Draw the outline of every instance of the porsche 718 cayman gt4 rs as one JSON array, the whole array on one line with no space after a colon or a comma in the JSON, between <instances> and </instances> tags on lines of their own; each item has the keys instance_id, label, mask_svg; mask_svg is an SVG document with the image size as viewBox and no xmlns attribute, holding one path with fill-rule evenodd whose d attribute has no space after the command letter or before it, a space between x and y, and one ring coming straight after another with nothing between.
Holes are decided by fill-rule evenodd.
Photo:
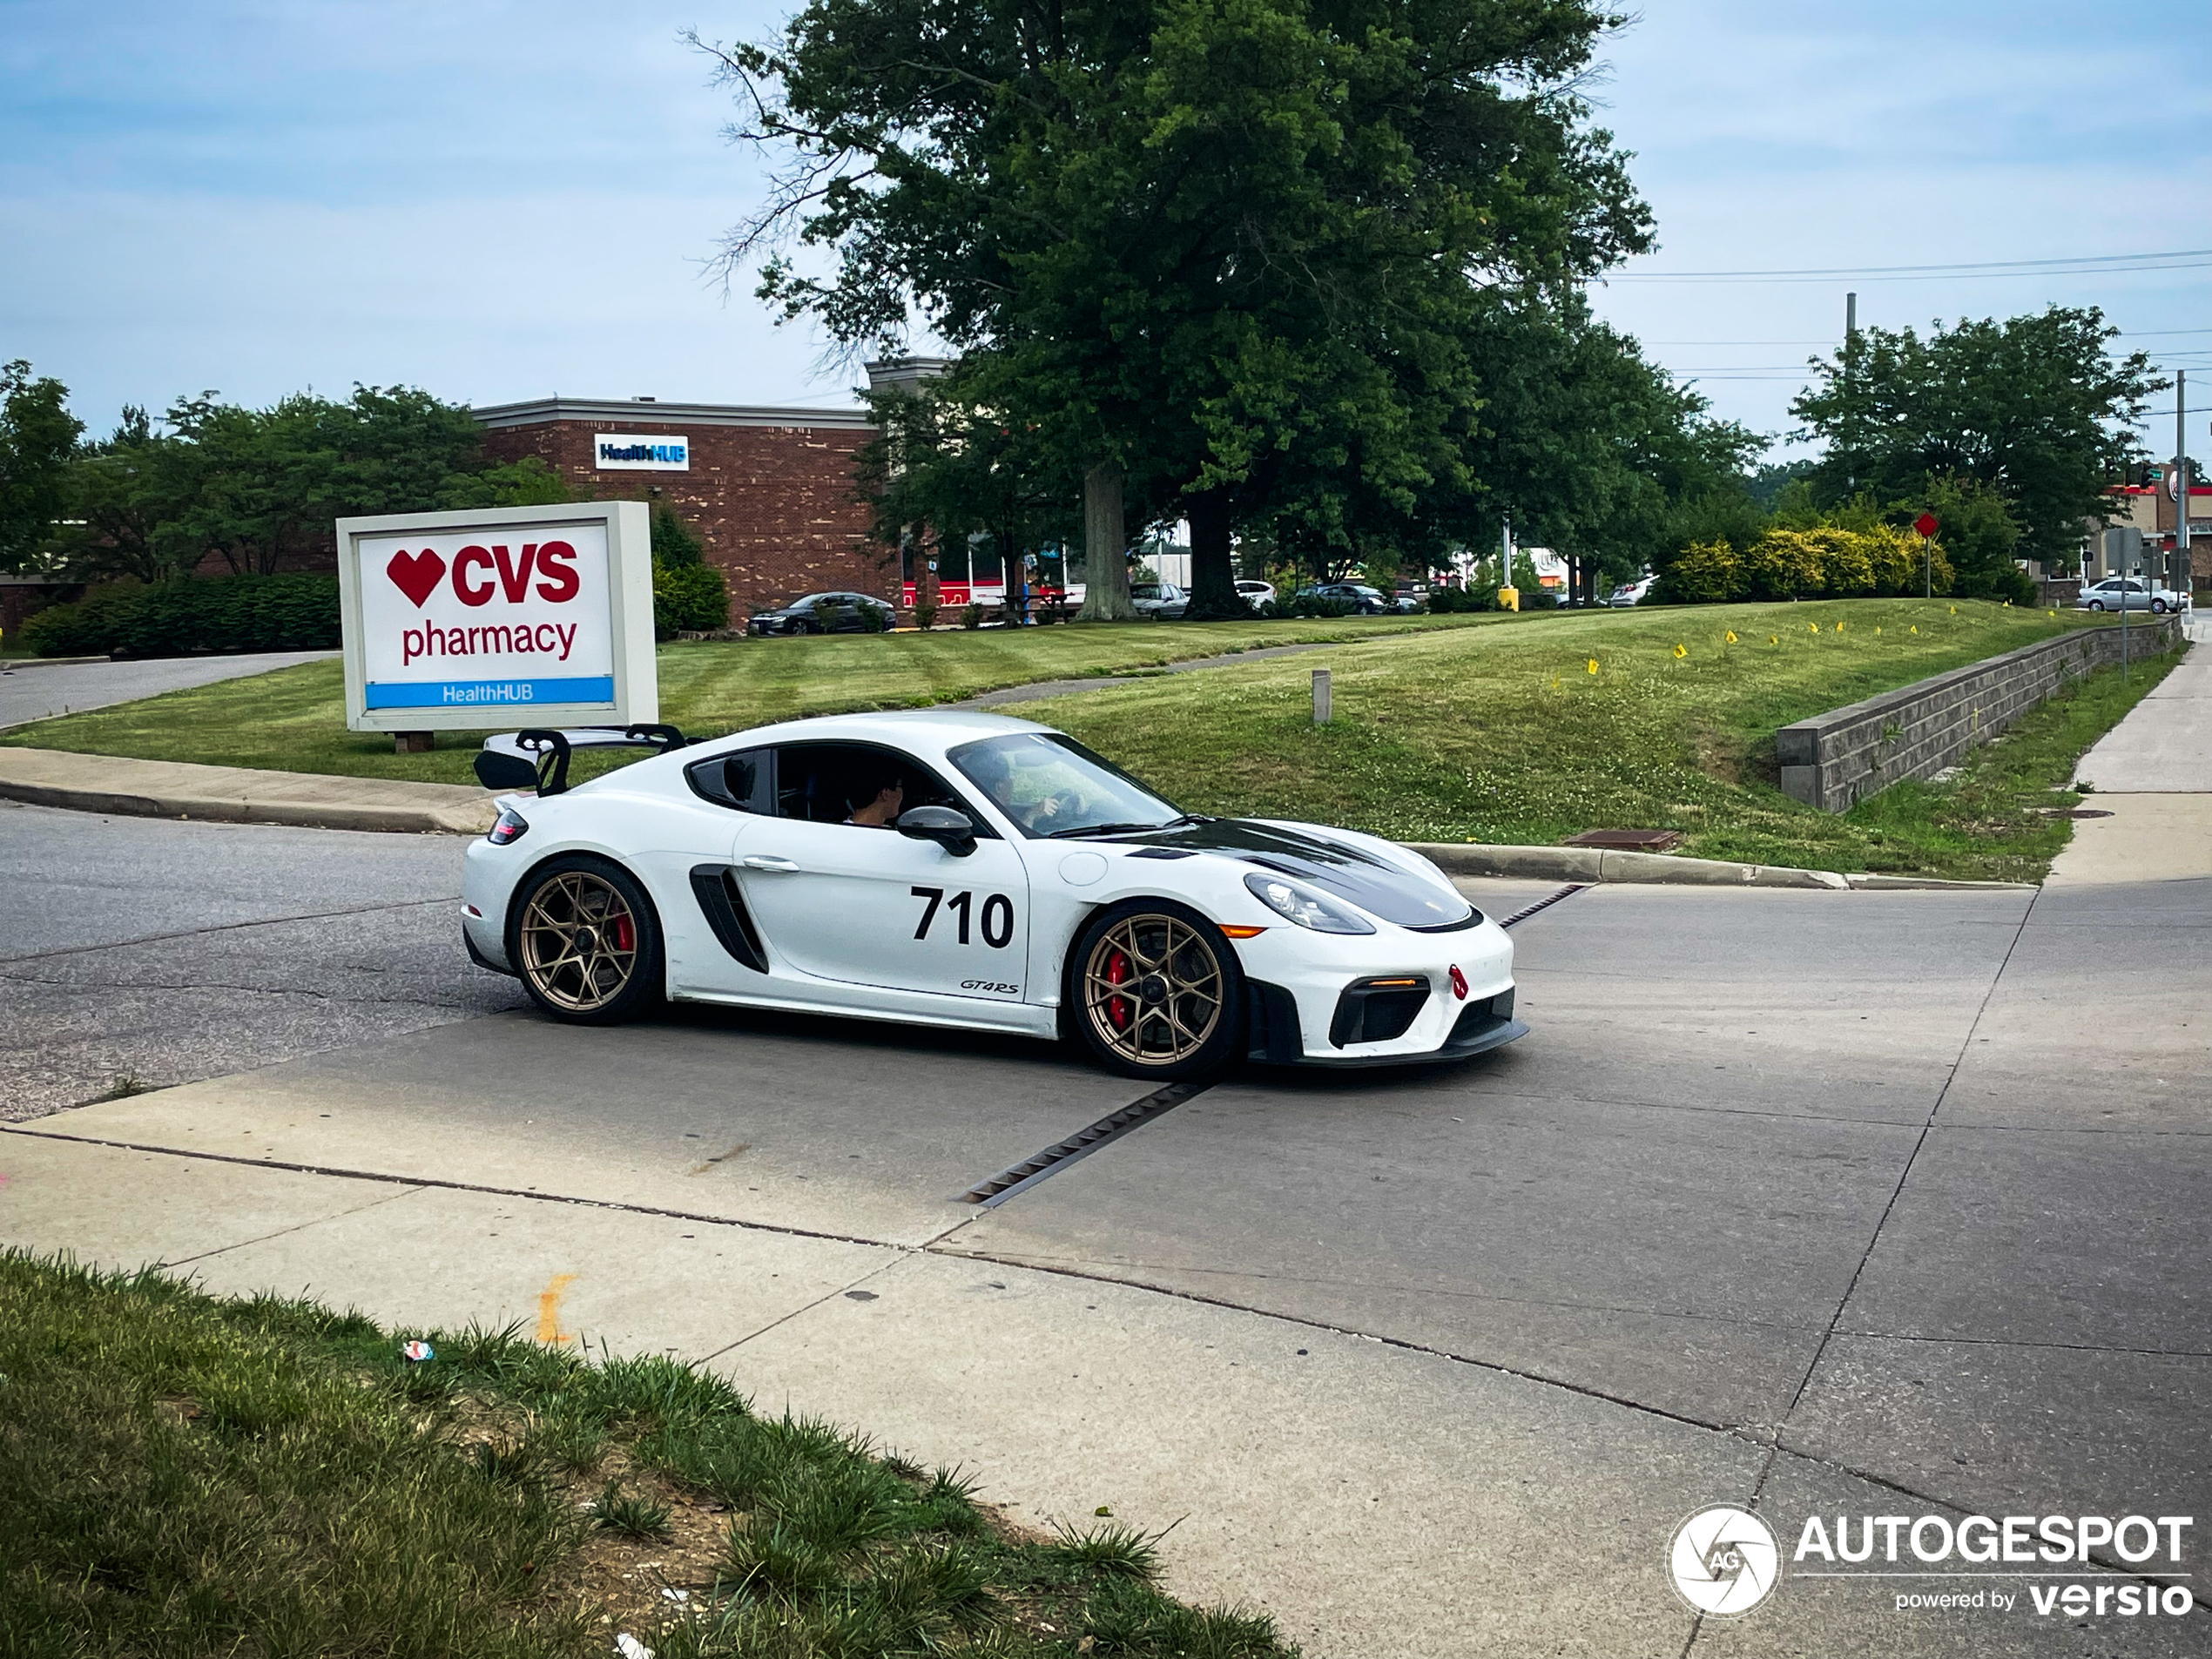
<instances>
[{"instance_id":1,"label":"porsche 718 cayman gt4 rs","mask_svg":"<svg viewBox=\"0 0 2212 1659\"><path fill-rule=\"evenodd\" d=\"M498 822L466 855L462 921L469 953L483 966L518 976L542 1010L564 1022L612 1022L665 998L1081 1040L1107 1066L1162 1081L1210 1074L1239 1056L1280 1063L1353 1065L1460 1059L1516 1039L1510 940L1419 854L1374 836L1303 824L1187 814L1075 740L1038 725L979 711L927 711L803 719L690 745L671 728L523 732L488 742L477 772L492 787L538 789L500 797ZM629 741L660 752L570 789L565 782L571 749Z\"/></svg>"}]
</instances>

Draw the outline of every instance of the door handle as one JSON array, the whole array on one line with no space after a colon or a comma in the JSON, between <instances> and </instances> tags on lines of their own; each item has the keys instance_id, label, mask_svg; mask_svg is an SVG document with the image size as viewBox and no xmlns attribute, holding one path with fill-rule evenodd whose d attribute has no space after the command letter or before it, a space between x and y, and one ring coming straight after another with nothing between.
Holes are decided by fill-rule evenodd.
<instances>
[{"instance_id":1,"label":"door handle","mask_svg":"<svg viewBox=\"0 0 2212 1659\"><path fill-rule=\"evenodd\" d=\"M740 861L743 867L753 870L777 873L798 873L801 867L795 862L781 857L753 855L743 858Z\"/></svg>"}]
</instances>

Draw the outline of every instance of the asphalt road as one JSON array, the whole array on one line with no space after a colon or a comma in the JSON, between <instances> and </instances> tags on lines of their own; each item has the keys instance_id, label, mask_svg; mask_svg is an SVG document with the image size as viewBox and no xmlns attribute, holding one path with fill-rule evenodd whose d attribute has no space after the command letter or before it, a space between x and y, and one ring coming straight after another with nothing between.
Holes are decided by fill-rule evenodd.
<instances>
[{"instance_id":1,"label":"asphalt road","mask_svg":"<svg viewBox=\"0 0 2212 1659\"><path fill-rule=\"evenodd\" d=\"M554 1028L519 1008L510 982L469 968L453 935L457 846L451 840L121 820L0 807L0 877L16 900L0 954L0 1100L18 1118L100 1096L120 1073L153 1082L249 1074L52 1120L65 1133L424 1184L448 1195L554 1196L919 1252L905 1260L1073 1278L1159 1331L1194 1303L1293 1322L1341 1374L1315 1389L1410 1387L1380 1357L1426 1356L1446 1366L1437 1399L1403 1401L1406 1420L1481 1447L1471 1480L1507 1480L1482 1379L1537 1379L1573 1410L1510 1431L1548 1437L1546 1459L1508 1483L1579 1528L1753 1494L1777 1509L2212 1517L2212 1237L2202 1219L2212 1164L2212 880L1982 892L1844 893L1617 887L1583 890L1517 930L1526 1041L1453 1069L1384 1075L1238 1074L1001 1204L978 1211L956 1195L1143 1092L1039 1044L696 1009L610 1031ZM1689 1625L1690 1652L2182 1652L2205 1640L2203 1616L2113 1645L2059 1624L1915 1627L1810 1586L1758 1626ZM1737 1459L1730 1488L1653 1449L1687 1427ZM930 1333L979 1342L1020 1326L970 1302L927 1318ZM1434 1546L1468 1571L1512 1572L1509 1540ZM829 1371L774 1372L833 1393L853 1372L847 1348ZM1543 889L1484 884L1481 901L1506 912ZM1119 1413L1204 1408L1131 1396Z\"/></svg>"},{"instance_id":2,"label":"asphalt road","mask_svg":"<svg viewBox=\"0 0 2212 1659\"><path fill-rule=\"evenodd\" d=\"M161 1087L368 1042L521 1005L512 982L474 968L458 951L459 840L97 816L0 802L0 1121L21 1120L125 1089Z\"/></svg>"},{"instance_id":3,"label":"asphalt road","mask_svg":"<svg viewBox=\"0 0 2212 1659\"><path fill-rule=\"evenodd\" d=\"M0 728L256 674L337 655L334 651L320 651L78 664L29 664L0 661Z\"/></svg>"}]
</instances>

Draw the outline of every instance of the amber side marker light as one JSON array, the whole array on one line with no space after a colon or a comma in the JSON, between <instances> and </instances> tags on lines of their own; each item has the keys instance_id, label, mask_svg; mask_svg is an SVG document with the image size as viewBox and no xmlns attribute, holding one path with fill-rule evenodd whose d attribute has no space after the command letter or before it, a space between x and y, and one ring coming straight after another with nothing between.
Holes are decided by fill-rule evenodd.
<instances>
[{"instance_id":1,"label":"amber side marker light","mask_svg":"<svg viewBox=\"0 0 2212 1659\"><path fill-rule=\"evenodd\" d=\"M1225 936L1231 939L1245 939L1254 937L1266 931L1266 927L1246 926L1224 926L1221 930Z\"/></svg>"},{"instance_id":2,"label":"amber side marker light","mask_svg":"<svg viewBox=\"0 0 2212 1659\"><path fill-rule=\"evenodd\" d=\"M1417 977L1406 977L1371 979L1366 982L1365 988L1412 988L1421 982Z\"/></svg>"}]
</instances>

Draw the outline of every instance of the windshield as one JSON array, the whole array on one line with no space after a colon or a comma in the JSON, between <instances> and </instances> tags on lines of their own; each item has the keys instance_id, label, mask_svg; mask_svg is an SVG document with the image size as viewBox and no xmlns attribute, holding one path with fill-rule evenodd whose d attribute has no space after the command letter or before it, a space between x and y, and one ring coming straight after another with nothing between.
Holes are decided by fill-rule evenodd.
<instances>
[{"instance_id":1,"label":"windshield","mask_svg":"<svg viewBox=\"0 0 2212 1659\"><path fill-rule=\"evenodd\" d=\"M961 774L1030 837L1064 837L1118 828L1156 828L1180 819L1184 814L1130 776L1072 739L1057 733L1024 732L977 741L950 751L948 758Z\"/></svg>"}]
</instances>

